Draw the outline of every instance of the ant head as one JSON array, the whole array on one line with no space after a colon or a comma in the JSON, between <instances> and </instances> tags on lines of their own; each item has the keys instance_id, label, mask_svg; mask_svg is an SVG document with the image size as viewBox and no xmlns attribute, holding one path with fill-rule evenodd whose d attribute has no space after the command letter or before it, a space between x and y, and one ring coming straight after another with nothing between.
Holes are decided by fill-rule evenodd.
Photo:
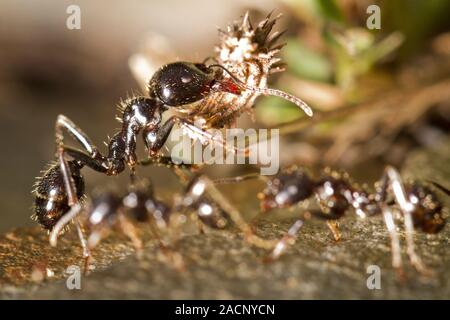
<instances>
[{"instance_id":1,"label":"ant head","mask_svg":"<svg viewBox=\"0 0 450 320\"><path fill-rule=\"evenodd\" d=\"M443 206L432 191L429 188L416 184L408 186L406 191L409 197L409 201L414 204L414 209L412 213L414 222L417 227L421 228L424 233L437 233L442 230L445 225L446 221L443 214Z\"/></svg>"},{"instance_id":2,"label":"ant head","mask_svg":"<svg viewBox=\"0 0 450 320\"><path fill-rule=\"evenodd\" d=\"M185 62L176 62L165 65L154 74L149 83L148 88L150 95L156 95L162 102L168 106L179 106L196 102L203 99L211 93L217 91L234 93L235 94L240 94L238 86L230 81L221 81L222 76L212 68L208 67L204 64Z\"/></svg>"},{"instance_id":3,"label":"ant head","mask_svg":"<svg viewBox=\"0 0 450 320\"><path fill-rule=\"evenodd\" d=\"M294 168L281 173L277 176L268 182L266 187L263 192L258 195L260 201L261 211L268 211L275 208L285 208L293 205L308 198L312 195L315 185L305 171Z\"/></svg>"}]
</instances>

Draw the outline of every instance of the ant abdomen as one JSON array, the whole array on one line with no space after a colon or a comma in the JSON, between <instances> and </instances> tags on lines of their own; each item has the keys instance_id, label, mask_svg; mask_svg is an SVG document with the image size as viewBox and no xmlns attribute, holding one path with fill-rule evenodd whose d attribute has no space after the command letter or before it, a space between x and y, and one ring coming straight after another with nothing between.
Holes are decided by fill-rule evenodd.
<instances>
[{"instance_id":1,"label":"ant abdomen","mask_svg":"<svg viewBox=\"0 0 450 320\"><path fill-rule=\"evenodd\" d=\"M322 218L329 219L338 219L342 217L346 212L350 208L351 204L345 194L351 192L351 187L345 180L339 179L329 176L327 176L318 182L315 190L316 196L321 207L322 211Z\"/></svg>"},{"instance_id":2,"label":"ant abdomen","mask_svg":"<svg viewBox=\"0 0 450 320\"><path fill-rule=\"evenodd\" d=\"M37 179L33 193L35 195L34 212L33 217L45 230L52 230L59 219L70 210L66 189L65 188L63 176L61 172L59 163L52 163L42 176ZM77 198L80 199L84 196L84 180L80 172L81 167L76 161L70 161L68 163L76 191Z\"/></svg>"},{"instance_id":3,"label":"ant abdomen","mask_svg":"<svg viewBox=\"0 0 450 320\"><path fill-rule=\"evenodd\" d=\"M442 203L438 200L436 195L428 188L416 183L417 184L406 185L405 189L411 203L415 204L412 214L415 227L420 229L426 233L437 233L442 230L446 222L443 212L443 208Z\"/></svg>"}]
</instances>

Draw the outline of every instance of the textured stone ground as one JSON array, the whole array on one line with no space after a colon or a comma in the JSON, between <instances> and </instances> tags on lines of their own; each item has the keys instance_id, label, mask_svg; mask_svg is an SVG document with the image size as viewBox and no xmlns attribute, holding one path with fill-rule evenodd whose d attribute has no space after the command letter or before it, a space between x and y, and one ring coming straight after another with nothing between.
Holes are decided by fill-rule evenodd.
<instances>
[{"instance_id":1,"label":"textured stone ground","mask_svg":"<svg viewBox=\"0 0 450 320\"><path fill-rule=\"evenodd\" d=\"M266 252L249 247L236 232L211 232L205 235L195 234L184 236L178 243L178 249L186 263L186 271L180 273L163 261L146 229L142 229L147 245L143 259L137 260L127 241L120 236L114 235L104 241L94 253L96 269L87 277L82 278L82 289L70 291L66 288L63 272L68 265L83 263L79 258L81 253L75 237L68 235L59 244L57 249L50 248L45 234L38 229L18 229L0 237L0 298L40 299L91 299L120 298L156 299L160 298L177 299L284 299L413 298L450 299L450 226L438 235L431 238L419 233L416 237L418 251L426 264L436 272L433 278L422 277L406 263L406 279L401 282L390 265L390 255L389 240L381 219L362 221L350 216L340 223L344 238L338 243L333 242L326 227L320 223L307 223L296 243L280 260L270 264L261 263ZM438 152L420 152L410 158L403 171L406 176L435 180L449 187L450 175L448 147ZM288 226L291 221L275 222L266 221L259 224L258 234L268 238L279 236ZM368 290L366 284L367 276L366 267L373 264L380 266L382 290ZM47 268L55 274L46 280L38 280ZM440 196L449 207L449 202L441 192Z\"/></svg>"}]
</instances>

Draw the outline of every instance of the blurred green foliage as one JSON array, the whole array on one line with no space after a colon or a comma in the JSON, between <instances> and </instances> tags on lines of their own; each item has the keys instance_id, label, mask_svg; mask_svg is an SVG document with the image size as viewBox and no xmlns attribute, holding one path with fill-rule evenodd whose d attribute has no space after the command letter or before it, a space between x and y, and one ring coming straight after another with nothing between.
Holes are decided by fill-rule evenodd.
<instances>
[{"instance_id":1,"label":"blurred green foliage","mask_svg":"<svg viewBox=\"0 0 450 320\"><path fill-rule=\"evenodd\" d=\"M363 87L368 83L373 84L370 78L379 76L379 69L392 76L392 65L408 62L407 58L421 53L429 49L426 45L433 35L449 29L450 0L420 0L370 1L304 0L280 0L287 6L300 27L297 33L288 38L286 47L282 51L284 61L287 63L289 74L299 79L330 84L341 90L346 104L359 103L368 98L367 92L373 92L373 88L369 89ZM257 114L272 123L276 121L283 122L294 120L302 116L301 112L291 105L276 98L267 98L262 101L264 112ZM366 21L370 14L365 11L370 4L377 4L381 10L381 30L369 30L366 26ZM308 42L309 38L314 38L315 45L311 46Z\"/></svg>"},{"instance_id":2,"label":"blurred green foliage","mask_svg":"<svg viewBox=\"0 0 450 320\"><path fill-rule=\"evenodd\" d=\"M393 31L400 31L405 37L405 42L400 51L400 58L405 59L422 51L426 48L431 36L441 32L449 31L450 25L450 1L446 0L396 0L394 1L379 1L382 9L382 20L383 26L382 30Z\"/></svg>"},{"instance_id":3,"label":"blurred green foliage","mask_svg":"<svg viewBox=\"0 0 450 320\"><path fill-rule=\"evenodd\" d=\"M301 78L324 82L329 82L332 78L332 71L333 73L331 62L325 55L314 51L308 48L300 39L289 38L283 52L283 59L288 63L290 72Z\"/></svg>"}]
</instances>

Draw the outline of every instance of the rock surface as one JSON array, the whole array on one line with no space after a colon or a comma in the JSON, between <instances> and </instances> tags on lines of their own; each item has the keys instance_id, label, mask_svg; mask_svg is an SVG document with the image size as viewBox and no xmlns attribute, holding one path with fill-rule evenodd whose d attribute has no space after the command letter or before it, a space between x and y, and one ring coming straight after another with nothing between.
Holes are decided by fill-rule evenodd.
<instances>
[{"instance_id":1,"label":"rock surface","mask_svg":"<svg viewBox=\"0 0 450 320\"><path fill-rule=\"evenodd\" d=\"M184 272L177 271L165 260L145 228L141 230L146 244L144 256L140 261L136 258L128 241L119 235L112 235L103 242L94 253L95 269L88 276L81 279L81 290L67 290L64 272L67 267L75 264L82 265L81 252L76 237L71 233L63 237L56 249L49 247L46 234L37 228L13 230L0 238L0 297L26 299L256 299L391 299L395 298L436 299L450 299L450 226L436 236L416 235L417 249L424 261L436 274L432 277L421 276L410 266L403 247L406 277L402 281L392 268L388 235L381 219L359 220L350 215L341 222L343 239L336 244L325 225L317 222L307 223L295 243L281 259L269 264L261 262L266 251L249 247L238 232L213 232L185 235L177 242L178 251L183 257L186 267ZM406 176L434 180L448 187L450 157L448 148L441 148L441 151L419 152L408 160L403 172ZM258 233L265 238L279 237L288 227L292 221L275 222L263 221L258 226ZM372 264L381 268L381 290L369 290L367 286L367 268ZM438 193L448 208L449 204L448 197Z\"/></svg>"}]
</instances>

